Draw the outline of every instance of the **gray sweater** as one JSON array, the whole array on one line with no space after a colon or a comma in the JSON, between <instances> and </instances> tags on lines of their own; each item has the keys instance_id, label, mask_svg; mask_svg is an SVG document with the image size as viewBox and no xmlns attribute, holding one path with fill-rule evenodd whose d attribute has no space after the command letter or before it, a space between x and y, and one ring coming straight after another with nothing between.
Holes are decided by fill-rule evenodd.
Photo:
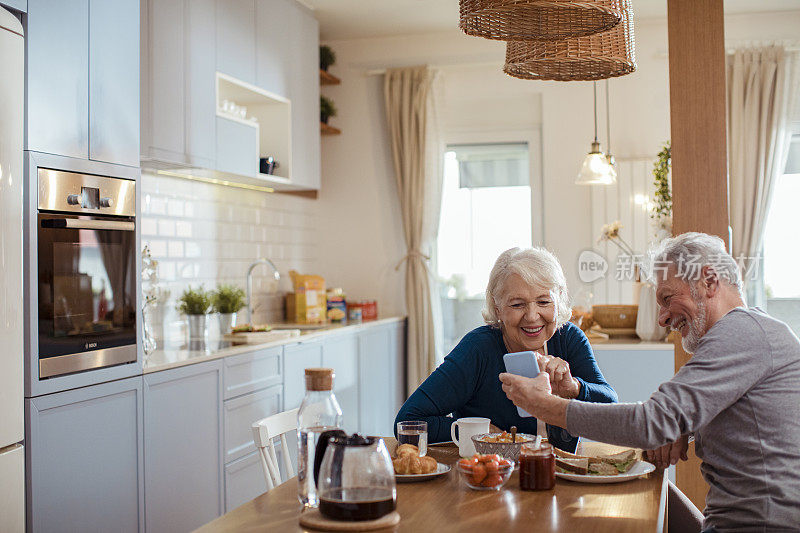
<instances>
[{"instance_id":1,"label":"gray sweater","mask_svg":"<svg viewBox=\"0 0 800 533\"><path fill-rule=\"evenodd\" d=\"M715 323L702 338L694 355L671 380L665 383L644 403L602 404L571 401L567 409L567 430L572 434L614 444L652 449L676 440L683 435L694 433L697 456L702 460L701 471L710 488L706 500L704 528L714 527L718 530L757 531L800 530L800 342L786 324L772 318L757 308L736 308Z\"/></svg>"}]
</instances>

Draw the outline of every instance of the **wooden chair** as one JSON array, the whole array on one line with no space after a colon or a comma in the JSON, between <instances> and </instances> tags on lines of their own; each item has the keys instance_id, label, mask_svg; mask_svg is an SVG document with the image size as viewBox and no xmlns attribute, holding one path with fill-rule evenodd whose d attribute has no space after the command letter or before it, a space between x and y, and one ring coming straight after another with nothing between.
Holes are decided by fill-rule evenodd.
<instances>
[{"instance_id":1,"label":"wooden chair","mask_svg":"<svg viewBox=\"0 0 800 533\"><path fill-rule=\"evenodd\" d=\"M297 423L298 408L291 410L275 414L257 421L252 424L254 439L266 480L267 490L283 483L278 463L274 440L276 436L280 438L281 448L287 479L295 475L290 459L289 448L285 434L296 430Z\"/></svg>"}]
</instances>

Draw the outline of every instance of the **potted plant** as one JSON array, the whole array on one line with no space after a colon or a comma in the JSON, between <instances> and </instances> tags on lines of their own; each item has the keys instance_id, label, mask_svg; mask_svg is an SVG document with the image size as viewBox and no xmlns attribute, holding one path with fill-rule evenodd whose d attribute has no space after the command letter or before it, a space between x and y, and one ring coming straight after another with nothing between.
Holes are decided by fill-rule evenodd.
<instances>
[{"instance_id":1,"label":"potted plant","mask_svg":"<svg viewBox=\"0 0 800 533\"><path fill-rule=\"evenodd\" d=\"M320 96L320 105L321 123L327 124L329 118L337 115L337 110L332 100L324 96Z\"/></svg>"},{"instance_id":2,"label":"potted plant","mask_svg":"<svg viewBox=\"0 0 800 533\"><path fill-rule=\"evenodd\" d=\"M209 295L202 285L197 289L194 289L190 286L182 293L179 299L178 311L186 315L188 320L190 339L201 339L205 338L207 326L206 323L206 317L211 304Z\"/></svg>"},{"instance_id":3,"label":"potted plant","mask_svg":"<svg viewBox=\"0 0 800 533\"><path fill-rule=\"evenodd\" d=\"M237 312L245 306L245 292L240 288L234 285L221 284L211 295L211 303L213 311L218 313L220 334L223 335L229 333L236 324L236 318Z\"/></svg>"},{"instance_id":4,"label":"potted plant","mask_svg":"<svg viewBox=\"0 0 800 533\"><path fill-rule=\"evenodd\" d=\"M335 53L333 51L330 47L326 45L319 46L319 55L320 67L322 70L327 72L328 68L335 63L336 59Z\"/></svg>"}]
</instances>

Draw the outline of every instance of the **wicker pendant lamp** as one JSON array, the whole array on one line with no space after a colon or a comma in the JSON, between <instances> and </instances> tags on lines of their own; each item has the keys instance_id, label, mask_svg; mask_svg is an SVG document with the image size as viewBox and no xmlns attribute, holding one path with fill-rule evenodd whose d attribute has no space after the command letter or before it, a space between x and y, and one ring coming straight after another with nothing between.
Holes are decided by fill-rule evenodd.
<instances>
[{"instance_id":1,"label":"wicker pendant lamp","mask_svg":"<svg viewBox=\"0 0 800 533\"><path fill-rule=\"evenodd\" d=\"M573 81L606 79L631 73L636 69L633 14L630 0L621 0L624 9L622 23L608 31L586 37L581 37L548 42L528 41L511 41L507 42L506 61L503 70L510 75L521 79L542 80Z\"/></svg>"},{"instance_id":2,"label":"wicker pendant lamp","mask_svg":"<svg viewBox=\"0 0 800 533\"><path fill-rule=\"evenodd\" d=\"M459 0L460 18L459 26L466 34L497 40L538 40L545 41L590 35L610 29L618 25L622 19L621 0Z\"/></svg>"}]
</instances>

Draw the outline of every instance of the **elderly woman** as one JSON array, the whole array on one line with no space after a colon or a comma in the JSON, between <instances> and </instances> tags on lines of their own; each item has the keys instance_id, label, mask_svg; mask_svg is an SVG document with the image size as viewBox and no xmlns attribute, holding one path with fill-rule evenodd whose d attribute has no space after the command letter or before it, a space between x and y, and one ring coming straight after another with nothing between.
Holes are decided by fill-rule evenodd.
<instances>
[{"instance_id":1,"label":"elderly woman","mask_svg":"<svg viewBox=\"0 0 800 533\"><path fill-rule=\"evenodd\" d=\"M590 344L581 330L567 320L571 315L565 277L558 261L553 254L542 248L514 248L501 253L492 270L486 291L486 306L482 314L486 324L468 333L429 377L421 384L400 409L396 421L423 420L428 423L429 440L433 442L450 441L450 426L457 418L477 416L490 418L493 426L506 431L515 425L521 433L537 434L537 419L530 417L520 417L517 408L502 391L499 374L505 371L503 354L524 351L536 351L540 370L550 373L554 394L567 398L591 402L617 402L616 393L605 380L596 363ZM562 428L546 426L550 442L562 449L574 452L578 440Z\"/></svg>"}]
</instances>

